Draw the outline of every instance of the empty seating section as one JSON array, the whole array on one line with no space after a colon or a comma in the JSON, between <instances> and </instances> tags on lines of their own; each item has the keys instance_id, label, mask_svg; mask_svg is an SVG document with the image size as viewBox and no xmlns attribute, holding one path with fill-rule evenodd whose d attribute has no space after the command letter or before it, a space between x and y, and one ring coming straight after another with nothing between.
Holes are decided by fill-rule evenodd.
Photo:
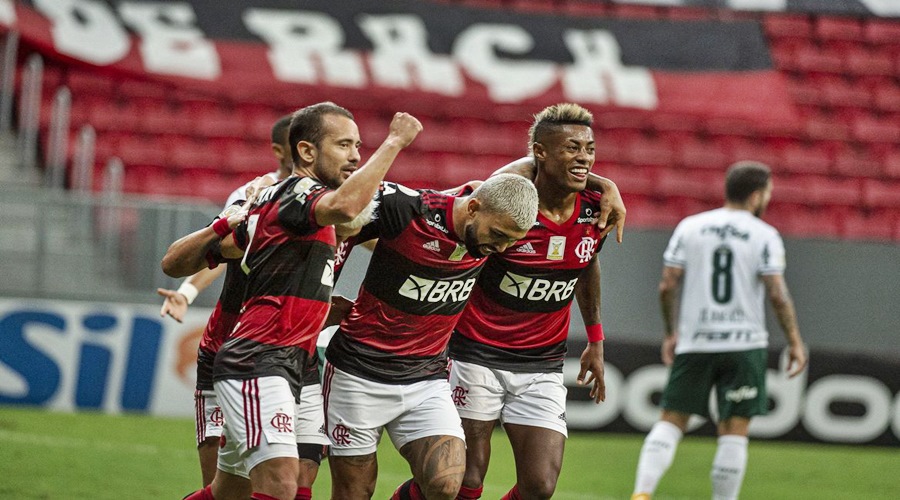
<instances>
[{"instance_id":1,"label":"empty seating section","mask_svg":"<svg viewBox=\"0 0 900 500\"><path fill-rule=\"evenodd\" d=\"M724 167L737 160L759 160L772 166L777 187L768 218L786 235L825 238L853 238L900 241L900 20L791 13L760 13L626 4L591 0L441 0L449 4L566 15L683 20L758 19L770 47L773 63L783 76L800 119L796 124L767 123L606 107L595 109L597 171L616 180L628 203L630 226L671 228L684 215L721 204ZM290 102L290 96L273 96L270 101L227 102L149 81L121 80L85 69L56 63L46 67L41 124L46 129L55 86L68 85L74 97L71 119L74 130L87 122L97 129L97 173L110 156L119 156L126 164L125 189L137 193L203 197L219 204L235 186L277 167L268 144L271 125L278 117L296 107L323 99L332 99L355 112L364 145L363 154L369 155L385 136L393 112L401 109L415 114L424 123L424 131L399 158L387 178L416 187L447 187L487 176L498 167L525 154L530 115L539 109L417 96L402 99L354 92L332 95L321 89L300 93L305 102Z\"/></svg>"}]
</instances>

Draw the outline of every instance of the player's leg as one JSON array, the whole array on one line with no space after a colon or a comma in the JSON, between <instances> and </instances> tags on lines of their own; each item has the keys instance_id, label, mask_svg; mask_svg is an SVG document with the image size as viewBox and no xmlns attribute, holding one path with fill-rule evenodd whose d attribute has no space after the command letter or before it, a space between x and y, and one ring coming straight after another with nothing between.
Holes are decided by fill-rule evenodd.
<instances>
[{"instance_id":1,"label":"player's leg","mask_svg":"<svg viewBox=\"0 0 900 500\"><path fill-rule=\"evenodd\" d=\"M566 436L555 430L540 427L506 423L504 427L509 438L512 448L516 465L516 487L520 499L546 499L551 498L555 490L558 477L561 469Z\"/></svg>"},{"instance_id":2,"label":"player's leg","mask_svg":"<svg viewBox=\"0 0 900 500\"><path fill-rule=\"evenodd\" d=\"M691 414L708 416L709 394L713 378L712 365L707 354L694 354L677 354L671 369L669 379L664 391L660 405L663 409L660 420L653 426L644 441L637 466L633 499L648 498L655 492L659 482L673 462L677 447L687 426Z\"/></svg>"},{"instance_id":3,"label":"player's leg","mask_svg":"<svg viewBox=\"0 0 900 500\"><path fill-rule=\"evenodd\" d=\"M406 385L395 386L403 395L403 413L389 423L385 427L393 443L410 465L414 477L399 488L393 498L403 499L416 498L415 492L428 499L455 499L460 489L465 471L466 447L460 419L452 400L450 386L447 380L427 380Z\"/></svg>"},{"instance_id":4,"label":"player's leg","mask_svg":"<svg viewBox=\"0 0 900 500\"><path fill-rule=\"evenodd\" d=\"M317 383L312 385L304 385L301 391L300 400L296 407L296 424L295 431L298 453L300 461L299 467L297 499L304 500L312 497L312 486L316 479L321 461L325 455L329 442L324 430L325 420L321 385Z\"/></svg>"},{"instance_id":5,"label":"player's leg","mask_svg":"<svg viewBox=\"0 0 900 500\"><path fill-rule=\"evenodd\" d=\"M461 418L466 442L466 470L458 498L462 500L471 500L480 498L483 488L483 482L489 466L491 451L491 436L502 411L505 391L494 371L481 365L453 360L451 366L449 383L454 404Z\"/></svg>"},{"instance_id":6,"label":"player's leg","mask_svg":"<svg viewBox=\"0 0 900 500\"><path fill-rule=\"evenodd\" d=\"M764 348L750 351L717 354L716 362L719 375L716 385L717 398L720 420L718 427L719 437L710 475L714 499L722 500L737 499L745 474L748 455L748 437L750 420L753 416L766 414L768 410L765 380L767 353Z\"/></svg>"},{"instance_id":7,"label":"player's leg","mask_svg":"<svg viewBox=\"0 0 900 500\"><path fill-rule=\"evenodd\" d=\"M330 439L329 462L332 480L332 498L352 500L370 498L374 493L377 471L376 450L384 425L402 411L403 395L399 393L395 385L380 384L346 373L326 362L323 375L323 394L326 413L327 435Z\"/></svg>"},{"instance_id":8,"label":"player's leg","mask_svg":"<svg viewBox=\"0 0 900 500\"><path fill-rule=\"evenodd\" d=\"M214 390L196 390L195 395L195 415L197 447L203 487L210 485L215 475L220 438L222 434L223 417Z\"/></svg>"},{"instance_id":9,"label":"player's leg","mask_svg":"<svg viewBox=\"0 0 900 500\"><path fill-rule=\"evenodd\" d=\"M496 371L507 392L501 418L512 448L516 466L516 484L507 496L511 498L534 499L552 498L562 465L567 429L565 418L567 391L563 382L563 373L514 373L506 371Z\"/></svg>"},{"instance_id":10,"label":"player's leg","mask_svg":"<svg viewBox=\"0 0 900 500\"><path fill-rule=\"evenodd\" d=\"M214 382L226 423L226 446L234 447L244 469L248 470L253 493L286 500L293 500L296 494L299 469L295 433L295 397L287 380L277 375L244 380L233 379ZM220 452L220 469L223 456Z\"/></svg>"}]
</instances>

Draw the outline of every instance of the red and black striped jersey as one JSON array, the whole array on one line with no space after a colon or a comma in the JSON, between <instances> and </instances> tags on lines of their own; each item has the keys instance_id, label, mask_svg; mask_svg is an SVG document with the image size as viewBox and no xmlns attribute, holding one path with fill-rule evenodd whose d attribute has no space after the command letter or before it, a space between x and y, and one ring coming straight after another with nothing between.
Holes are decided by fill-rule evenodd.
<instances>
[{"instance_id":1,"label":"red and black striped jersey","mask_svg":"<svg viewBox=\"0 0 900 500\"><path fill-rule=\"evenodd\" d=\"M565 355L572 300L577 279L602 245L594 221L600 209L601 193L585 191L577 195L572 216L561 224L556 224L539 213L535 224L523 239L505 252L490 257L472 292L470 300L450 341L450 354L453 359L476 363L493 368L517 372L540 372L561 371Z\"/></svg>"},{"instance_id":2,"label":"red and black striped jersey","mask_svg":"<svg viewBox=\"0 0 900 500\"><path fill-rule=\"evenodd\" d=\"M315 221L314 210L316 203L329 189L311 177L291 177L264 190L250 210L246 221L235 229L235 241L246 251L240 265L247 277L241 313L233 330L216 355L214 370L214 380L249 378L274 375L285 377L299 395L301 376L315 348L315 342L328 312L333 281L336 240L333 226L320 227Z\"/></svg>"},{"instance_id":3,"label":"red and black striped jersey","mask_svg":"<svg viewBox=\"0 0 900 500\"><path fill-rule=\"evenodd\" d=\"M338 368L354 375L385 383L405 383L447 376L447 342L454 326L465 305L484 260L472 257L453 230L453 204L456 197L429 191L417 191L388 182L383 184L377 198L378 206L374 220L361 231L357 241L379 238L355 304L331 341L326 352L327 359Z\"/></svg>"}]
</instances>

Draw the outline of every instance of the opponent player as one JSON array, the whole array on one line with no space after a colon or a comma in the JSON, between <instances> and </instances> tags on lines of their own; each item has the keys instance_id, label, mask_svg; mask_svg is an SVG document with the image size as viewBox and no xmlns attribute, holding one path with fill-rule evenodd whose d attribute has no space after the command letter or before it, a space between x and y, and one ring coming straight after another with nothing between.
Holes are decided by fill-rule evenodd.
<instances>
[{"instance_id":1,"label":"opponent player","mask_svg":"<svg viewBox=\"0 0 900 500\"><path fill-rule=\"evenodd\" d=\"M777 230L760 219L770 200L773 186L770 169L759 162L737 162L726 174L724 207L687 217L676 228L664 253L665 263L659 288L665 331L661 352L663 362L672 368L661 400L662 414L645 439L638 462L633 499L648 500L671 464L691 414L709 417L710 391L715 386L718 414L718 443L710 474L713 500L730 500L738 497L746 467L749 425L753 416L767 414L766 374L768 335L765 324L764 296L768 296L789 345L788 374L793 378L805 368L807 359L797 322L795 310L784 278L785 254L782 240ZM680 304L675 314L680 290Z\"/></svg>"}]
</instances>

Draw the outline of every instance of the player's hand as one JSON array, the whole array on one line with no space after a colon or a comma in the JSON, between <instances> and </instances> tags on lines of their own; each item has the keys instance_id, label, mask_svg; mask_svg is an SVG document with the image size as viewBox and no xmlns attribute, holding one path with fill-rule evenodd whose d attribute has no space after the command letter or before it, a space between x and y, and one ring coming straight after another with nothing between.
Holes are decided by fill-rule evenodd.
<instances>
[{"instance_id":1,"label":"player's hand","mask_svg":"<svg viewBox=\"0 0 900 500\"><path fill-rule=\"evenodd\" d=\"M423 129L423 127L419 120L407 113L401 112L396 112L390 125L387 141L394 141L399 147L403 148L409 145Z\"/></svg>"},{"instance_id":2,"label":"player's hand","mask_svg":"<svg viewBox=\"0 0 900 500\"><path fill-rule=\"evenodd\" d=\"M665 336L662 344L661 351L661 358L665 366L671 366L674 361L675 353L675 346L677 342L677 334Z\"/></svg>"},{"instance_id":3,"label":"player's hand","mask_svg":"<svg viewBox=\"0 0 900 500\"><path fill-rule=\"evenodd\" d=\"M605 386L604 373L603 346L602 341L598 342L589 343L583 352L580 359L580 369L577 379L578 385L582 385L593 384L590 392L590 396L594 401L597 404L605 400Z\"/></svg>"},{"instance_id":4,"label":"player's hand","mask_svg":"<svg viewBox=\"0 0 900 500\"><path fill-rule=\"evenodd\" d=\"M331 306L324 327L339 325L344 318L348 315L354 303L354 302L340 295L332 295L331 300Z\"/></svg>"},{"instance_id":5,"label":"player's hand","mask_svg":"<svg viewBox=\"0 0 900 500\"><path fill-rule=\"evenodd\" d=\"M248 214L251 203L250 201L247 201L237 210L233 213L229 215L227 219L229 227L233 230L242 222L246 219Z\"/></svg>"},{"instance_id":6,"label":"player's hand","mask_svg":"<svg viewBox=\"0 0 900 500\"><path fill-rule=\"evenodd\" d=\"M801 343L796 345L790 346L789 353L789 359L787 367L788 377L793 378L802 372L805 368L808 362L807 356L805 348Z\"/></svg>"},{"instance_id":7,"label":"player's hand","mask_svg":"<svg viewBox=\"0 0 900 500\"><path fill-rule=\"evenodd\" d=\"M180 323L183 319L188 307L187 298L177 291L168 289L158 288L157 291L158 295L164 297L164 301L160 311L160 316L163 317L168 315Z\"/></svg>"},{"instance_id":8,"label":"player's hand","mask_svg":"<svg viewBox=\"0 0 900 500\"><path fill-rule=\"evenodd\" d=\"M243 206L248 207L254 203L262 191L276 182L270 175L266 175L255 178L246 189L247 199Z\"/></svg>"},{"instance_id":9,"label":"player's hand","mask_svg":"<svg viewBox=\"0 0 900 500\"><path fill-rule=\"evenodd\" d=\"M617 186L612 182L610 187L604 191L601 201L601 209L598 215L596 224L598 228L602 229L600 236L601 240L614 229L616 229L616 241L622 244L624 231L626 214L626 209L622 198Z\"/></svg>"}]
</instances>

